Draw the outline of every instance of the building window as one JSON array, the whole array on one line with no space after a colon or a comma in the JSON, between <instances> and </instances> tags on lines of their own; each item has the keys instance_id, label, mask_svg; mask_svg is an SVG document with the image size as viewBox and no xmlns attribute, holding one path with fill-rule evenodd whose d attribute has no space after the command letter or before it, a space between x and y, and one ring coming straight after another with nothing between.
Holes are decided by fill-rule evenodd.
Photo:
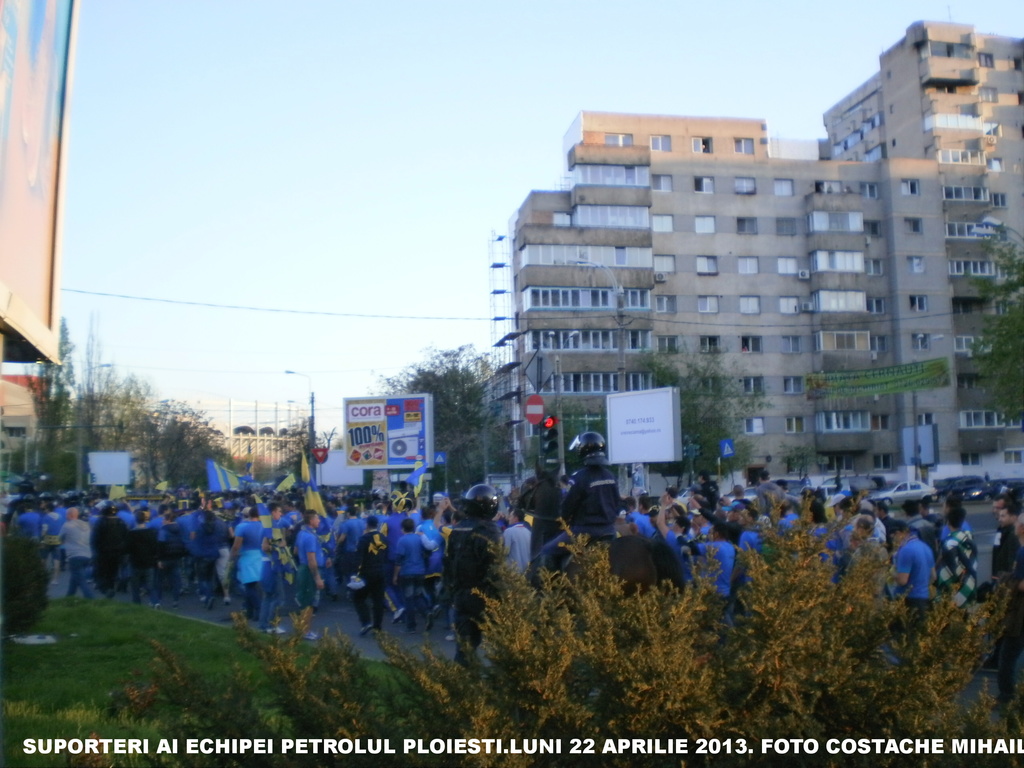
<instances>
[{"instance_id":1,"label":"building window","mask_svg":"<svg viewBox=\"0 0 1024 768\"><path fill-rule=\"evenodd\" d=\"M760 296L739 296L739 310L741 314L760 314Z\"/></svg>"},{"instance_id":2,"label":"building window","mask_svg":"<svg viewBox=\"0 0 1024 768\"><path fill-rule=\"evenodd\" d=\"M696 256L696 270L697 274L706 275L716 275L719 273L717 256Z\"/></svg>"},{"instance_id":3,"label":"building window","mask_svg":"<svg viewBox=\"0 0 1024 768\"><path fill-rule=\"evenodd\" d=\"M918 426L926 426L935 424L934 418L934 414L930 412L918 412L917 422Z\"/></svg>"},{"instance_id":4,"label":"building window","mask_svg":"<svg viewBox=\"0 0 1024 768\"><path fill-rule=\"evenodd\" d=\"M792 417L786 417L785 424L785 429L786 433L793 434L803 433L805 430L804 417L800 416L796 416Z\"/></svg>"},{"instance_id":5,"label":"building window","mask_svg":"<svg viewBox=\"0 0 1024 768\"><path fill-rule=\"evenodd\" d=\"M871 419L871 431L886 431L890 429L890 414L872 414Z\"/></svg>"},{"instance_id":6,"label":"building window","mask_svg":"<svg viewBox=\"0 0 1024 768\"><path fill-rule=\"evenodd\" d=\"M669 152L671 151L671 137L667 135L652 135L650 138L650 146L651 150Z\"/></svg>"},{"instance_id":7,"label":"building window","mask_svg":"<svg viewBox=\"0 0 1024 768\"><path fill-rule=\"evenodd\" d=\"M877 183L869 182L861 182L860 187L860 192L863 197L869 199L878 199L878 187Z\"/></svg>"},{"instance_id":8,"label":"building window","mask_svg":"<svg viewBox=\"0 0 1024 768\"><path fill-rule=\"evenodd\" d=\"M975 373L969 373L965 374L957 374L957 389L977 389L980 385L980 375Z\"/></svg>"},{"instance_id":9,"label":"building window","mask_svg":"<svg viewBox=\"0 0 1024 768\"><path fill-rule=\"evenodd\" d=\"M825 411L816 414L816 426L819 433L838 432L865 432L870 430L870 414L866 411Z\"/></svg>"},{"instance_id":10,"label":"building window","mask_svg":"<svg viewBox=\"0 0 1024 768\"><path fill-rule=\"evenodd\" d=\"M721 350L720 337L718 336L699 336L699 352L706 353L718 352Z\"/></svg>"},{"instance_id":11,"label":"building window","mask_svg":"<svg viewBox=\"0 0 1024 768\"><path fill-rule=\"evenodd\" d=\"M562 212L555 212L552 214L553 218L553 226L558 227L572 227L572 216L570 213Z\"/></svg>"},{"instance_id":12,"label":"building window","mask_svg":"<svg viewBox=\"0 0 1024 768\"><path fill-rule=\"evenodd\" d=\"M710 194L714 193L714 178L709 176L696 176L694 179L694 191L697 193Z\"/></svg>"},{"instance_id":13,"label":"building window","mask_svg":"<svg viewBox=\"0 0 1024 768\"><path fill-rule=\"evenodd\" d=\"M876 237L881 237L882 233L882 225L880 220L864 220L863 224L864 228L864 232L867 236Z\"/></svg>"},{"instance_id":14,"label":"building window","mask_svg":"<svg viewBox=\"0 0 1024 768\"><path fill-rule=\"evenodd\" d=\"M802 394L804 391L804 378L801 376L788 376L783 378L783 390L785 394Z\"/></svg>"},{"instance_id":15,"label":"building window","mask_svg":"<svg viewBox=\"0 0 1024 768\"><path fill-rule=\"evenodd\" d=\"M1004 464L1020 464L1024 463L1024 451L1017 449L1019 450L1004 450Z\"/></svg>"},{"instance_id":16,"label":"building window","mask_svg":"<svg viewBox=\"0 0 1024 768\"><path fill-rule=\"evenodd\" d=\"M953 201L984 202L989 199L989 193L987 188L980 186L943 185L943 199Z\"/></svg>"},{"instance_id":17,"label":"building window","mask_svg":"<svg viewBox=\"0 0 1024 768\"><path fill-rule=\"evenodd\" d=\"M582 227L631 228L650 228L649 209L645 206L611 205L577 205L574 214L574 220L575 226Z\"/></svg>"},{"instance_id":18,"label":"building window","mask_svg":"<svg viewBox=\"0 0 1024 768\"><path fill-rule=\"evenodd\" d=\"M779 298L779 314L799 314L799 298L794 296L783 296Z\"/></svg>"},{"instance_id":19,"label":"building window","mask_svg":"<svg viewBox=\"0 0 1024 768\"><path fill-rule=\"evenodd\" d=\"M866 312L866 294L862 291L816 290L812 295L815 310L819 312Z\"/></svg>"},{"instance_id":20,"label":"building window","mask_svg":"<svg viewBox=\"0 0 1024 768\"><path fill-rule=\"evenodd\" d=\"M633 138L632 134L628 134L606 133L604 137L604 143L608 146L620 146L625 147L633 145Z\"/></svg>"},{"instance_id":21,"label":"building window","mask_svg":"<svg viewBox=\"0 0 1024 768\"><path fill-rule=\"evenodd\" d=\"M759 270L758 259L757 257L739 257L737 261L738 268L737 270L739 274L758 274Z\"/></svg>"},{"instance_id":22,"label":"building window","mask_svg":"<svg viewBox=\"0 0 1024 768\"><path fill-rule=\"evenodd\" d=\"M719 296L702 295L697 297L698 313L717 313L719 310Z\"/></svg>"},{"instance_id":23,"label":"building window","mask_svg":"<svg viewBox=\"0 0 1024 768\"><path fill-rule=\"evenodd\" d=\"M996 172L1001 172L1003 169L1003 159L995 157L992 157L987 159L987 167L989 171Z\"/></svg>"},{"instance_id":24,"label":"building window","mask_svg":"<svg viewBox=\"0 0 1024 768\"><path fill-rule=\"evenodd\" d=\"M981 464L980 454L975 452L975 453L960 453L961 464L964 466L980 466Z\"/></svg>"},{"instance_id":25,"label":"building window","mask_svg":"<svg viewBox=\"0 0 1024 768\"><path fill-rule=\"evenodd\" d=\"M930 349L930 334L924 333L916 333L911 335L912 347L913 351L926 351Z\"/></svg>"},{"instance_id":26,"label":"building window","mask_svg":"<svg viewBox=\"0 0 1024 768\"><path fill-rule=\"evenodd\" d=\"M988 277L995 276L996 272L994 264L990 261L982 260L951 260L948 264L948 272L950 276L961 276L968 275L978 277Z\"/></svg>"},{"instance_id":27,"label":"building window","mask_svg":"<svg viewBox=\"0 0 1024 768\"><path fill-rule=\"evenodd\" d=\"M1007 197L1005 193L992 193L991 198L992 206L998 208L1007 208Z\"/></svg>"},{"instance_id":28,"label":"building window","mask_svg":"<svg viewBox=\"0 0 1024 768\"><path fill-rule=\"evenodd\" d=\"M765 432L764 418L762 417L744 418L744 433L750 435L763 435Z\"/></svg>"},{"instance_id":29,"label":"building window","mask_svg":"<svg viewBox=\"0 0 1024 768\"><path fill-rule=\"evenodd\" d=\"M676 271L676 259L675 255L667 254L655 254L653 257L653 268L655 272L671 273Z\"/></svg>"},{"instance_id":30,"label":"building window","mask_svg":"<svg viewBox=\"0 0 1024 768\"><path fill-rule=\"evenodd\" d=\"M692 148L694 153L707 154L713 153L713 141L711 137L693 137L692 142Z\"/></svg>"},{"instance_id":31,"label":"building window","mask_svg":"<svg viewBox=\"0 0 1024 768\"><path fill-rule=\"evenodd\" d=\"M752 217L738 217L736 220L736 228L737 234L757 234L757 219Z\"/></svg>"},{"instance_id":32,"label":"building window","mask_svg":"<svg viewBox=\"0 0 1024 768\"><path fill-rule=\"evenodd\" d=\"M760 353L763 351L762 346L762 336L740 336L741 353Z\"/></svg>"},{"instance_id":33,"label":"building window","mask_svg":"<svg viewBox=\"0 0 1024 768\"><path fill-rule=\"evenodd\" d=\"M676 295L659 295L655 297L655 312L660 313L676 313Z\"/></svg>"},{"instance_id":34,"label":"building window","mask_svg":"<svg viewBox=\"0 0 1024 768\"><path fill-rule=\"evenodd\" d=\"M957 353L972 355L975 341L975 337L970 335L958 335L954 337L954 351Z\"/></svg>"},{"instance_id":35,"label":"building window","mask_svg":"<svg viewBox=\"0 0 1024 768\"><path fill-rule=\"evenodd\" d=\"M573 178L575 183L581 185L624 186L632 186L645 187L649 186L649 168L645 166L636 166L585 164L577 164L573 170Z\"/></svg>"},{"instance_id":36,"label":"building window","mask_svg":"<svg viewBox=\"0 0 1024 768\"><path fill-rule=\"evenodd\" d=\"M909 304L911 311L925 312L928 311L928 295L909 295Z\"/></svg>"},{"instance_id":37,"label":"building window","mask_svg":"<svg viewBox=\"0 0 1024 768\"><path fill-rule=\"evenodd\" d=\"M878 353L884 353L888 351L888 336L884 335L878 335L872 334L870 338L870 343L869 345L870 351Z\"/></svg>"},{"instance_id":38,"label":"building window","mask_svg":"<svg viewBox=\"0 0 1024 768\"><path fill-rule=\"evenodd\" d=\"M798 234L797 226L797 219L793 217L778 217L776 220L776 234L782 236L792 236Z\"/></svg>"},{"instance_id":39,"label":"building window","mask_svg":"<svg viewBox=\"0 0 1024 768\"><path fill-rule=\"evenodd\" d=\"M882 259L865 259L865 273L869 275L879 276L884 274L884 265Z\"/></svg>"},{"instance_id":40,"label":"building window","mask_svg":"<svg viewBox=\"0 0 1024 768\"><path fill-rule=\"evenodd\" d=\"M814 335L816 351L867 351L869 347L869 334L865 331L820 331Z\"/></svg>"},{"instance_id":41,"label":"building window","mask_svg":"<svg viewBox=\"0 0 1024 768\"><path fill-rule=\"evenodd\" d=\"M825 462L824 469L827 474L845 471L849 472L854 470L854 460L852 455L848 454L825 454Z\"/></svg>"},{"instance_id":42,"label":"building window","mask_svg":"<svg viewBox=\"0 0 1024 768\"><path fill-rule=\"evenodd\" d=\"M802 352L801 336L791 335L783 335L781 338L781 352L787 354L798 354Z\"/></svg>"},{"instance_id":43,"label":"building window","mask_svg":"<svg viewBox=\"0 0 1024 768\"><path fill-rule=\"evenodd\" d=\"M754 140L751 138L736 138L734 141L734 152L739 154L754 155Z\"/></svg>"},{"instance_id":44,"label":"building window","mask_svg":"<svg viewBox=\"0 0 1024 768\"><path fill-rule=\"evenodd\" d=\"M904 217L904 223L905 231L910 234L923 234L923 221L921 218L913 217Z\"/></svg>"},{"instance_id":45,"label":"building window","mask_svg":"<svg viewBox=\"0 0 1024 768\"><path fill-rule=\"evenodd\" d=\"M1004 426L1004 422L1002 416L994 411L976 410L969 410L959 412L960 428L964 429L979 428L995 428Z\"/></svg>"},{"instance_id":46,"label":"building window","mask_svg":"<svg viewBox=\"0 0 1024 768\"><path fill-rule=\"evenodd\" d=\"M998 102L998 90L993 87L981 86L978 90L978 94L980 102L994 103Z\"/></svg>"},{"instance_id":47,"label":"building window","mask_svg":"<svg viewBox=\"0 0 1024 768\"><path fill-rule=\"evenodd\" d=\"M908 256L907 258L908 272L915 274L923 274L925 271L925 261L923 256Z\"/></svg>"},{"instance_id":48,"label":"building window","mask_svg":"<svg viewBox=\"0 0 1024 768\"><path fill-rule=\"evenodd\" d=\"M657 232L673 232L673 215L669 214L655 214L651 216L652 231Z\"/></svg>"},{"instance_id":49,"label":"building window","mask_svg":"<svg viewBox=\"0 0 1024 768\"><path fill-rule=\"evenodd\" d=\"M664 191L669 192L673 191L672 176L665 174L654 174L652 177L652 181L651 186L654 191Z\"/></svg>"},{"instance_id":50,"label":"building window","mask_svg":"<svg viewBox=\"0 0 1024 768\"><path fill-rule=\"evenodd\" d=\"M741 381L743 388L744 394L763 394L764 390L764 382L763 377L757 376L751 377L743 377Z\"/></svg>"},{"instance_id":51,"label":"building window","mask_svg":"<svg viewBox=\"0 0 1024 768\"><path fill-rule=\"evenodd\" d=\"M894 468L893 454L889 453L883 454L873 454L873 469L876 471L892 471Z\"/></svg>"},{"instance_id":52,"label":"building window","mask_svg":"<svg viewBox=\"0 0 1024 768\"><path fill-rule=\"evenodd\" d=\"M798 260L794 257L779 257L777 263L777 268L778 274L792 275L798 273Z\"/></svg>"},{"instance_id":53,"label":"building window","mask_svg":"<svg viewBox=\"0 0 1024 768\"><path fill-rule=\"evenodd\" d=\"M885 314L885 298L867 298L867 311L872 314Z\"/></svg>"},{"instance_id":54,"label":"building window","mask_svg":"<svg viewBox=\"0 0 1024 768\"><path fill-rule=\"evenodd\" d=\"M812 233L819 232L863 232L863 214L859 212L843 212L813 211L807 215L808 231Z\"/></svg>"},{"instance_id":55,"label":"building window","mask_svg":"<svg viewBox=\"0 0 1024 768\"><path fill-rule=\"evenodd\" d=\"M746 195L752 195L756 194L756 180L752 177L736 177L734 180L734 190L735 194Z\"/></svg>"},{"instance_id":56,"label":"building window","mask_svg":"<svg viewBox=\"0 0 1024 768\"><path fill-rule=\"evenodd\" d=\"M794 196L794 181L791 179L775 179L773 185L774 196Z\"/></svg>"},{"instance_id":57,"label":"building window","mask_svg":"<svg viewBox=\"0 0 1024 768\"><path fill-rule=\"evenodd\" d=\"M986 68L994 68L994 56L990 53L978 52L978 58L979 66Z\"/></svg>"},{"instance_id":58,"label":"building window","mask_svg":"<svg viewBox=\"0 0 1024 768\"><path fill-rule=\"evenodd\" d=\"M814 191L818 194L840 194L845 190L842 182L834 180L818 180L814 182Z\"/></svg>"},{"instance_id":59,"label":"building window","mask_svg":"<svg viewBox=\"0 0 1024 768\"><path fill-rule=\"evenodd\" d=\"M901 194L905 196L916 196L920 195L920 180L916 179L901 179Z\"/></svg>"},{"instance_id":60,"label":"building window","mask_svg":"<svg viewBox=\"0 0 1024 768\"><path fill-rule=\"evenodd\" d=\"M695 216L695 232L699 234L713 234L716 230L714 216Z\"/></svg>"},{"instance_id":61,"label":"building window","mask_svg":"<svg viewBox=\"0 0 1024 768\"><path fill-rule=\"evenodd\" d=\"M834 251L816 250L811 253L811 265L815 272L851 272L860 273L864 272L863 251Z\"/></svg>"},{"instance_id":62,"label":"building window","mask_svg":"<svg viewBox=\"0 0 1024 768\"><path fill-rule=\"evenodd\" d=\"M679 348L678 343L678 337L673 335L674 336L657 336L657 346L659 352L677 352Z\"/></svg>"}]
</instances>

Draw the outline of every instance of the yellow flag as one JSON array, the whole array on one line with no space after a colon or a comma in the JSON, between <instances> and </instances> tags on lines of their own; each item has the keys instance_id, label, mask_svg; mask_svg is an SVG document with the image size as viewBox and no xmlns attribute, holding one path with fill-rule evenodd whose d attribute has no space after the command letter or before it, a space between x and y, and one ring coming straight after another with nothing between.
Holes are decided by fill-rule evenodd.
<instances>
[{"instance_id":1,"label":"yellow flag","mask_svg":"<svg viewBox=\"0 0 1024 768\"><path fill-rule=\"evenodd\" d=\"M124 486L118 485L112 485L108 497L111 501L123 498L126 496L126 492Z\"/></svg>"},{"instance_id":2,"label":"yellow flag","mask_svg":"<svg viewBox=\"0 0 1024 768\"><path fill-rule=\"evenodd\" d=\"M164 481L159 483L155 486L155 490L163 492L167 490L169 485L168 481Z\"/></svg>"},{"instance_id":3,"label":"yellow flag","mask_svg":"<svg viewBox=\"0 0 1024 768\"><path fill-rule=\"evenodd\" d=\"M279 484L276 489L277 492L283 492L288 490L295 484L296 480L294 473L289 473Z\"/></svg>"}]
</instances>

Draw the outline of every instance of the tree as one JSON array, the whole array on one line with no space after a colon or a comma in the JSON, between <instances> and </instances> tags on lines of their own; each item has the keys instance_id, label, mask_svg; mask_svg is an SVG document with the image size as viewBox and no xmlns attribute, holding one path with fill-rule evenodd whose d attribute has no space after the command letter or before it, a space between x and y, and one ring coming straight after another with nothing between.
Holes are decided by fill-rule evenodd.
<instances>
[{"instance_id":1,"label":"tree","mask_svg":"<svg viewBox=\"0 0 1024 768\"><path fill-rule=\"evenodd\" d=\"M61 364L48 361L38 363L35 377L30 379L29 388L33 396L37 418L36 448L39 459L38 470L50 476L52 486L60 488L69 487L73 482L75 471L73 454L74 436L65 428L74 422L74 404L75 378L72 356L74 350L66 321L62 319L60 328L59 353Z\"/></svg>"},{"instance_id":2,"label":"tree","mask_svg":"<svg viewBox=\"0 0 1024 768\"><path fill-rule=\"evenodd\" d=\"M996 314L985 316L983 336L974 345L974 356L986 388L992 396L994 406L1009 419L1020 418L1024 412L1024 323L1024 250L1010 241L991 238L986 241L986 249L995 263L997 273L1003 276L995 279L980 279L976 281L983 298L991 301L997 310Z\"/></svg>"},{"instance_id":3,"label":"tree","mask_svg":"<svg viewBox=\"0 0 1024 768\"><path fill-rule=\"evenodd\" d=\"M735 454L732 461L741 466L748 462L753 449L749 441L737 438L742 420L760 413L768 404L761 392L746 393L741 382L744 372L729 366L724 355L718 352L696 353L685 351L677 352L659 352L646 355L641 363L653 374L654 387L678 387L680 395L680 413L684 443L689 442L698 445L699 455L693 462L696 466L713 461L719 454L719 441L728 438L734 439ZM675 474L681 478L686 468L693 468L685 461L654 468L665 475Z\"/></svg>"},{"instance_id":4,"label":"tree","mask_svg":"<svg viewBox=\"0 0 1024 768\"><path fill-rule=\"evenodd\" d=\"M497 446L503 445L508 437L499 431L496 412L487 401L487 383L492 373L490 362L485 355L477 353L471 344L447 351L428 348L426 360L409 366L395 376L380 379L380 393L387 395L427 393L433 394L435 450L447 452L447 472L452 481L466 488L483 480L489 471L488 450L497 451Z\"/></svg>"}]
</instances>

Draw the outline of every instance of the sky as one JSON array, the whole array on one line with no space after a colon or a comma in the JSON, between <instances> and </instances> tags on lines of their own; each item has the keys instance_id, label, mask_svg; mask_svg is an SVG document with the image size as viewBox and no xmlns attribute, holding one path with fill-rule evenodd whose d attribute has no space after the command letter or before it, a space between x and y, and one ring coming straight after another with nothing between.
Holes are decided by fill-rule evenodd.
<instances>
[{"instance_id":1,"label":"sky","mask_svg":"<svg viewBox=\"0 0 1024 768\"><path fill-rule=\"evenodd\" d=\"M493 344L489 265L510 218L531 190L557 188L564 170L561 139L579 110L765 119L772 138L823 139L822 113L878 70L878 54L900 40L909 24L922 19L974 24L979 32L1024 35L1024 2L950 3L880 0L827 6L816 2L736 0L732 3L564 1L355 3L338 0L146 0L91 0L81 3L71 96L65 197L61 313L69 324L78 366L92 326L104 362L150 381L161 397L185 400L226 422L231 399L235 424L252 423L258 401L262 425L276 406L281 415L316 396L318 428L340 427L343 398L378 393L380 380L426 358L428 348L449 349L468 344L485 353Z\"/></svg>"}]
</instances>

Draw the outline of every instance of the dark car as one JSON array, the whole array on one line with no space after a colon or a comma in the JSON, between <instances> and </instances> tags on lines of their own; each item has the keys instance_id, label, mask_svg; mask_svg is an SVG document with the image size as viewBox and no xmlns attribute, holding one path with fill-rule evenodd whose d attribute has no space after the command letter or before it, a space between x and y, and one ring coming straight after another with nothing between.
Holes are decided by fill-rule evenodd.
<instances>
[{"instance_id":1,"label":"dark car","mask_svg":"<svg viewBox=\"0 0 1024 768\"><path fill-rule=\"evenodd\" d=\"M1024 498L1024 478L997 478L991 480L988 484L988 492L990 498L994 498L1005 490L1012 494L1015 498L1020 499Z\"/></svg>"},{"instance_id":2,"label":"dark car","mask_svg":"<svg viewBox=\"0 0 1024 768\"><path fill-rule=\"evenodd\" d=\"M984 498L987 491L987 484L982 476L957 476L936 481L934 485L940 499L953 495L970 500ZM964 494L970 492L971 498Z\"/></svg>"}]
</instances>

